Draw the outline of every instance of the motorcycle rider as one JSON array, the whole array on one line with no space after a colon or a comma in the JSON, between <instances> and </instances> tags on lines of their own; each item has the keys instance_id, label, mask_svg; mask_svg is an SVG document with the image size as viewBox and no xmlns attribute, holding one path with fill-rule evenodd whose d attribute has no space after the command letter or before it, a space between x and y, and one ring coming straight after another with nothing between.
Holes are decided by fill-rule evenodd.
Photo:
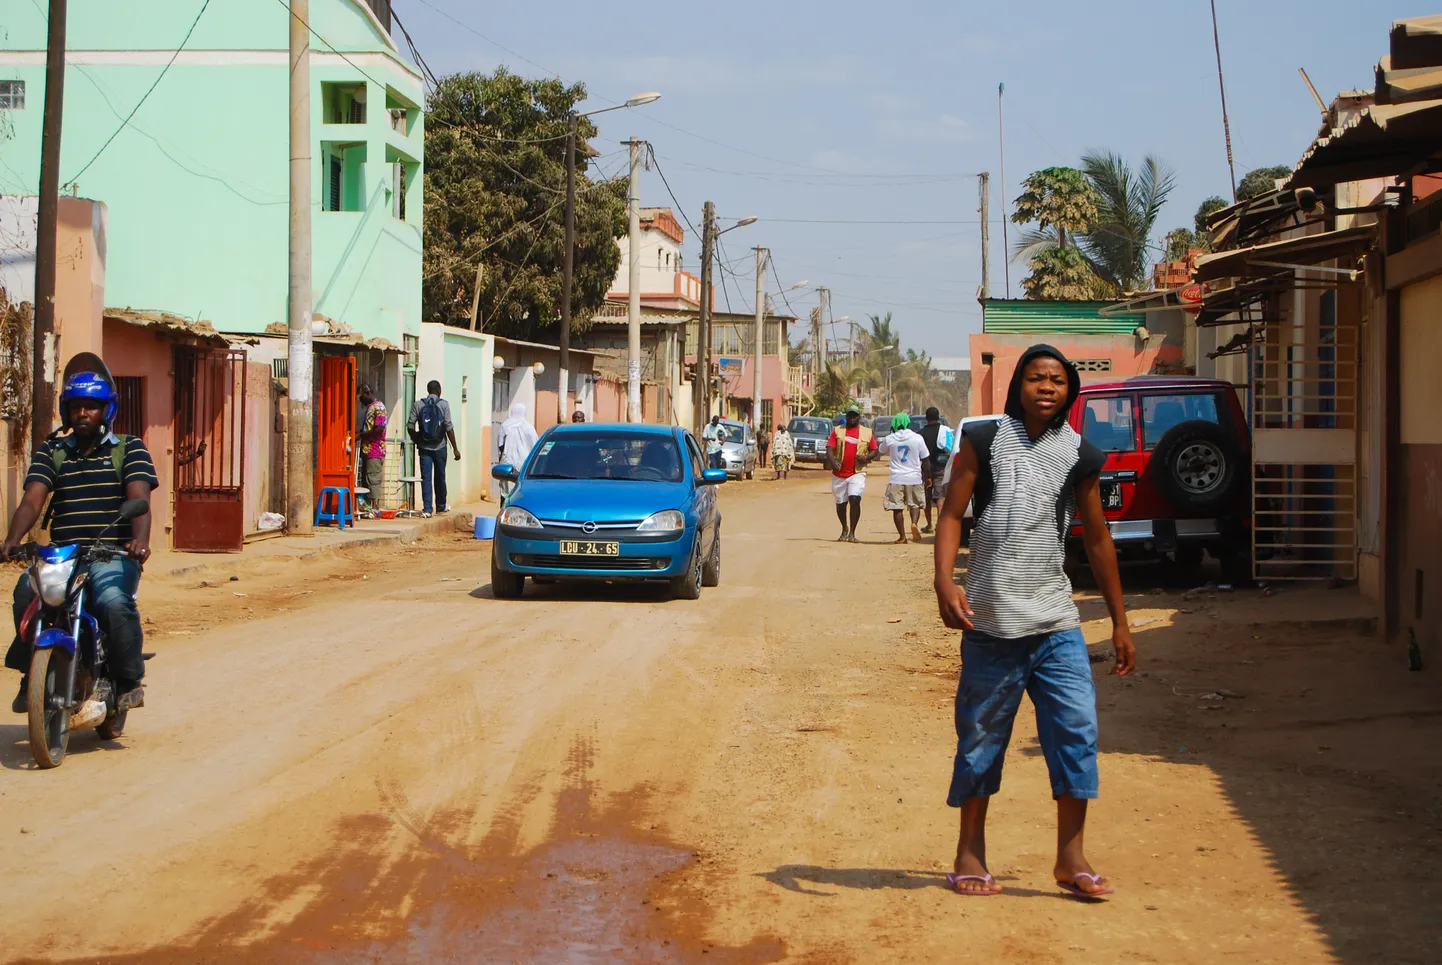
<instances>
[{"instance_id":1,"label":"motorcycle rider","mask_svg":"<svg viewBox=\"0 0 1442 965\"><path fill-rule=\"evenodd\" d=\"M41 517L48 496L53 494L50 538L55 546L102 541L124 546L134 558L94 562L89 571L91 609L108 641L110 667L116 678L119 698L126 698L131 707L143 706L142 627L135 599L143 562L150 556L150 514L115 524L123 500L148 498L158 482L151 457L141 438L115 435L110 429L118 407L118 395L108 378L93 372L78 372L65 381L60 398L63 425L72 430L66 435L51 435L34 454L24 483L24 491L0 548L0 559L8 559ZM22 574L14 592L14 617L18 633L6 653L5 666L27 675L31 658L29 642L20 640L18 628L35 594L27 574ZM23 675L12 711L27 713L28 679Z\"/></svg>"}]
</instances>

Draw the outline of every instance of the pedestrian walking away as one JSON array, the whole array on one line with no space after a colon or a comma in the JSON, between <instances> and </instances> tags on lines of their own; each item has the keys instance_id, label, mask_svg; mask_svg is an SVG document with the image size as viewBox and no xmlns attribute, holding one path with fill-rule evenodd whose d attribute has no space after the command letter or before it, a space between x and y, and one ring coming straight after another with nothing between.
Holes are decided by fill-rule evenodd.
<instances>
[{"instance_id":1,"label":"pedestrian walking away","mask_svg":"<svg viewBox=\"0 0 1442 965\"><path fill-rule=\"evenodd\" d=\"M771 437L764 432L764 426L756 433L758 450L757 468L760 469L761 467L769 464L769 453L771 442Z\"/></svg>"},{"instance_id":2,"label":"pedestrian walking away","mask_svg":"<svg viewBox=\"0 0 1442 965\"><path fill-rule=\"evenodd\" d=\"M703 429L702 436L706 446L709 469L725 469L723 449L727 436L727 429L720 424L720 415L713 415L710 421Z\"/></svg>"},{"instance_id":3,"label":"pedestrian walking away","mask_svg":"<svg viewBox=\"0 0 1442 965\"><path fill-rule=\"evenodd\" d=\"M771 457L777 480L789 478L789 472L795 457L794 441L791 437L785 424L779 424L773 437L771 447Z\"/></svg>"},{"instance_id":4,"label":"pedestrian walking away","mask_svg":"<svg viewBox=\"0 0 1442 965\"><path fill-rule=\"evenodd\" d=\"M929 461L930 451L922 435L910 429L910 414L900 413L891 420L892 432L880 441L880 450L890 457L890 474L883 505L885 509L892 511L898 535L897 544L907 544L904 515L909 511L911 539L920 542L921 536L918 526L921 513L926 503L923 468Z\"/></svg>"},{"instance_id":5,"label":"pedestrian walking away","mask_svg":"<svg viewBox=\"0 0 1442 965\"><path fill-rule=\"evenodd\" d=\"M923 464L924 484L926 488L925 525L921 531L925 533L933 532L933 508L945 502L945 471L955 445L955 433L941 421L939 410L933 406L925 411L925 423L920 433L930 452L930 456Z\"/></svg>"},{"instance_id":6,"label":"pedestrian walking away","mask_svg":"<svg viewBox=\"0 0 1442 965\"><path fill-rule=\"evenodd\" d=\"M964 430L937 527L934 582L941 618L948 627L962 630L962 670L954 708L958 743L947 804L960 809L959 837L950 884L963 895L988 896L1003 890L988 871L985 832L989 801L999 791L1003 760L1023 691L1034 704L1039 737L1057 807L1057 854L1053 872L1057 885L1070 895L1093 901L1113 892L1109 881L1095 871L1083 852L1088 801L1098 796L1096 695L1080 618L1063 565L1065 539L1076 516L1082 521L1087 557L1111 618L1115 674L1126 675L1134 670L1136 653L1127 622L1115 551L1101 504L1099 476L1105 455L1070 428L1066 417L1080 390L1078 370L1052 347L1040 344L1025 351L1014 371L1002 417ZM954 579L963 515L973 499L975 523L964 589Z\"/></svg>"},{"instance_id":7,"label":"pedestrian walking away","mask_svg":"<svg viewBox=\"0 0 1442 965\"><path fill-rule=\"evenodd\" d=\"M151 456L141 438L114 434L110 429L120 400L108 373L78 372L65 381L59 404L65 435L54 435L42 443L32 456L21 496L0 549L0 560L7 560L46 513L51 542L58 546L104 542L125 547L132 557L94 561L88 572L89 593L106 643L119 694L131 708L143 706L143 629L135 600L143 564L150 556L151 515L146 514L116 523L124 500L146 499L159 484ZM6 653L4 666L22 672L20 688L11 710L26 714L31 653L28 641L22 640L19 629L37 594L27 573L22 573L14 591L13 612L17 633Z\"/></svg>"},{"instance_id":8,"label":"pedestrian walking away","mask_svg":"<svg viewBox=\"0 0 1442 965\"><path fill-rule=\"evenodd\" d=\"M861 516L861 501L866 481L865 466L879 446L871 430L861 425L859 408L853 405L846 410L844 425L834 427L828 444L827 457L832 470L832 483L837 515L842 527L839 542L857 542L855 532Z\"/></svg>"},{"instance_id":9,"label":"pedestrian walking away","mask_svg":"<svg viewBox=\"0 0 1442 965\"><path fill-rule=\"evenodd\" d=\"M431 380L427 386L427 396L414 404L407 421L408 434L416 446L420 462L423 503L423 516L429 517L434 512L448 512L446 473L447 440L455 459L459 460L461 456L454 432L449 404L441 395L442 387L439 381Z\"/></svg>"},{"instance_id":10,"label":"pedestrian walking away","mask_svg":"<svg viewBox=\"0 0 1442 965\"><path fill-rule=\"evenodd\" d=\"M530 453L538 441L538 434L526 417L526 406L522 403L514 403L511 408L509 418L502 423L499 441L500 462L514 466L518 471L522 469ZM501 500L503 504L515 487L515 482L503 481L500 486ZM578 420L573 417L573 422L585 420Z\"/></svg>"},{"instance_id":11,"label":"pedestrian walking away","mask_svg":"<svg viewBox=\"0 0 1442 965\"><path fill-rule=\"evenodd\" d=\"M359 401L364 408L361 430L358 437L361 451L360 474L360 485L367 489L364 502L372 509L380 505L384 484L384 465L387 410L383 402L377 399L369 385L360 385L358 392Z\"/></svg>"}]
</instances>

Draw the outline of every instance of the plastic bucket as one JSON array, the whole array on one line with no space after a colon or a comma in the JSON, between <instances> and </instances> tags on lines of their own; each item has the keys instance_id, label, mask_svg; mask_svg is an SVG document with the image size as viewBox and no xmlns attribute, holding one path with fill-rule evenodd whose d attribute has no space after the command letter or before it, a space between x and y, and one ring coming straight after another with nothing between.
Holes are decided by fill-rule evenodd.
<instances>
[{"instance_id":1,"label":"plastic bucket","mask_svg":"<svg viewBox=\"0 0 1442 965\"><path fill-rule=\"evenodd\" d=\"M476 515L474 525L474 538L479 539L491 539L494 537L496 528L496 517L492 516Z\"/></svg>"}]
</instances>

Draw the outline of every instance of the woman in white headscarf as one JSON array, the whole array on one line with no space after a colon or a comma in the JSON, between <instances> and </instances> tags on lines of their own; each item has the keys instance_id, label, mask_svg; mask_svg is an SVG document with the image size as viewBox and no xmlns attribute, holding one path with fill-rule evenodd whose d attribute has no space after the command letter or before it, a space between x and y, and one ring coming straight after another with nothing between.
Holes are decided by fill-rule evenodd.
<instances>
[{"instance_id":1,"label":"woman in white headscarf","mask_svg":"<svg viewBox=\"0 0 1442 965\"><path fill-rule=\"evenodd\" d=\"M500 461L515 466L519 471L538 440L538 435L535 429L526 419L526 406L519 402L512 405L509 418L502 423L499 441ZM514 488L514 483L502 482L501 486L503 502Z\"/></svg>"}]
</instances>

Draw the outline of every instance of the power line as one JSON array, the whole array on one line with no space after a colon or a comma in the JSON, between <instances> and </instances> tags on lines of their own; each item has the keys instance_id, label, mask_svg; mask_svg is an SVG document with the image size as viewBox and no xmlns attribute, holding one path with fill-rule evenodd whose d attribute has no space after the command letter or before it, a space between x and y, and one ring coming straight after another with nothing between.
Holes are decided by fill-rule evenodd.
<instances>
[{"instance_id":1,"label":"power line","mask_svg":"<svg viewBox=\"0 0 1442 965\"><path fill-rule=\"evenodd\" d=\"M776 282L781 296L792 316L798 317L794 309L790 304L787 290L781 283L775 264L775 259L773 255L769 260L773 278Z\"/></svg>"},{"instance_id":2,"label":"power line","mask_svg":"<svg viewBox=\"0 0 1442 965\"><path fill-rule=\"evenodd\" d=\"M835 219L780 218L767 216L764 220L769 223L824 224L877 225L946 225L979 224L979 219L964 219L942 220L932 219L910 220L897 220L883 219L879 220Z\"/></svg>"},{"instance_id":3,"label":"power line","mask_svg":"<svg viewBox=\"0 0 1442 965\"><path fill-rule=\"evenodd\" d=\"M554 77L559 77L558 73L533 61L516 51L504 45L438 7L427 0L418 0L425 6L495 47Z\"/></svg>"},{"instance_id":4,"label":"power line","mask_svg":"<svg viewBox=\"0 0 1442 965\"><path fill-rule=\"evenodd\" d=\"M666 190L676 207L682 214L683 219L691 230L694 236L699 234L686 212L684 207L676 197L660 165L652 145L648 143L647 147L654 167L661 179Z\"/></svg>"},{"instance_id":5,"label":"power line","mask_svg":"<svg viewBox=\"0 0 1442 965\"><path fill-rule=\"evenodd\" d=\"M104 152L135 115L164 77L188 42L202 16L208 8L210 0L203 0L201 7L180 44L172 54L165 66L152 84L119 126L102 145L96 153L66 185L74 184Z\"/></svg>"},{"instance_id":6,"label":"power line","mask_svg":"<svg viewBox=\"0 0 1442 965\"><path fill-rule=\"evenodd\" d=\"M390 16L401 30L411 52L424 72L423 77L428 77L433 88L439 87L439 82L434 73L424 59L398 15L392 7Z\"/></svg>"}]
</instances>

